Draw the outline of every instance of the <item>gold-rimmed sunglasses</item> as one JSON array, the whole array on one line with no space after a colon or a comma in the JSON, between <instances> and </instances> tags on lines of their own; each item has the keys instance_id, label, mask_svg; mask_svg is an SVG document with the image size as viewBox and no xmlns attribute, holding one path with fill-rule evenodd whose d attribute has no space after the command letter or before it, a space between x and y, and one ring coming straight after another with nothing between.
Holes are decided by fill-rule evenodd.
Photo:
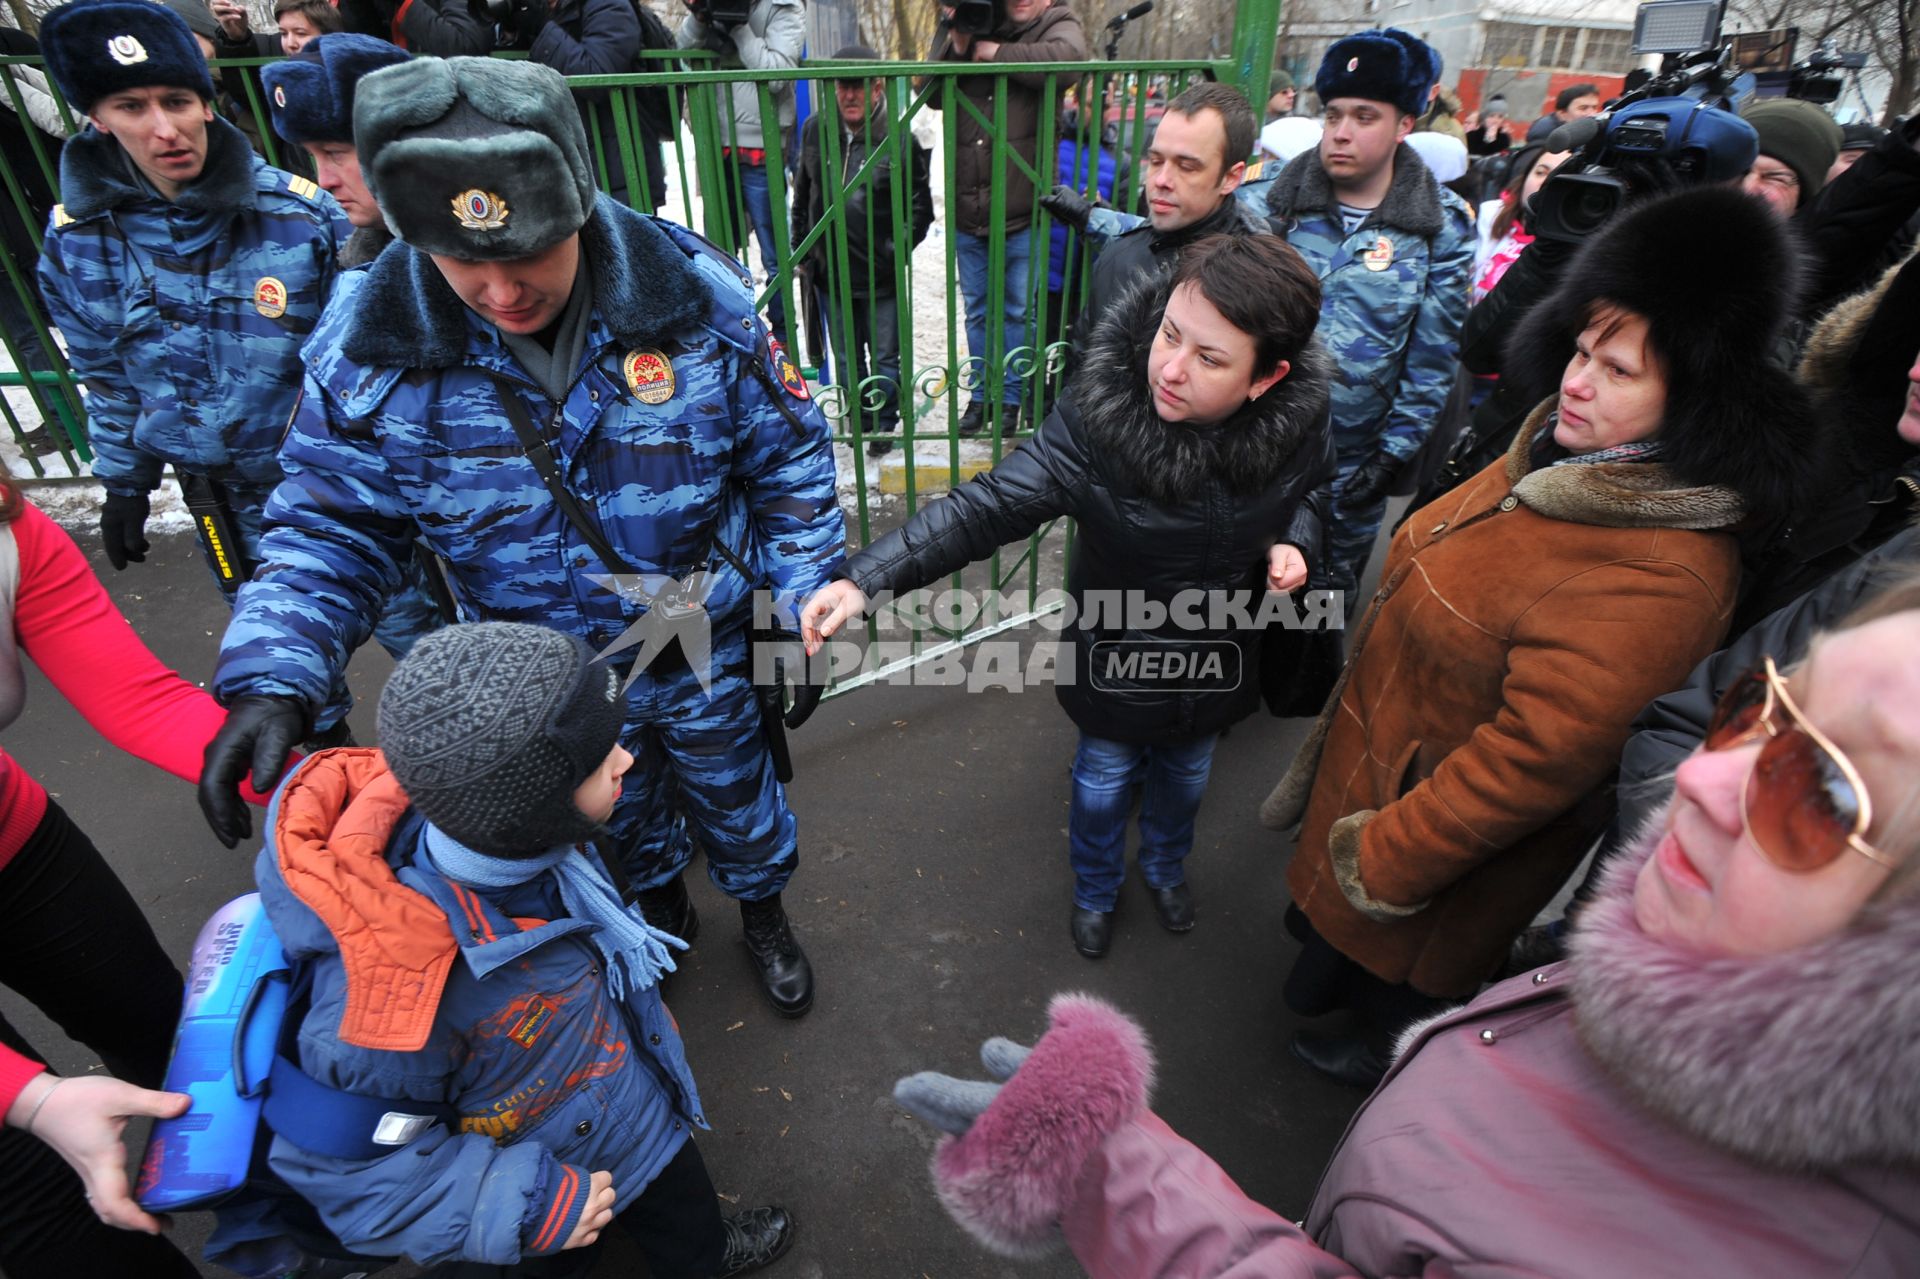
<instances>
[{"instance_id":1,"label":"gold-rimmed sunglasses","mask_svg":"<svg viewBox=\"0 0 1920 1279\"><path fill-rule=\"evenodd\" d=\"M1741 804L1744 827L1758 850L1773 863L1788 871L1803 873L1821 869L1850 849L1880 864L1894 866L1901 860L1872 847L1863 837L1872 822L1872 804L1864 781L1854 764L1797 708L1773 659L1769 657L1730 686L1715 708L1703 745L1709 750L1729 749L1765 736L1766 740L1743 787Z\"/></svg>"}]
</instances>

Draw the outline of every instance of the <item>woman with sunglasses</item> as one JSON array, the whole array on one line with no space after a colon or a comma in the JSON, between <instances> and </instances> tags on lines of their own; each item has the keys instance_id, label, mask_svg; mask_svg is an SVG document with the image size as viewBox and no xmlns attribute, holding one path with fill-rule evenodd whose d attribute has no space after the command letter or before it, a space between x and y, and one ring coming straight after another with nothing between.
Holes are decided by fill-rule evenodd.
<instances>
[{"instance_id":1,"label":"woman with sunglasses","mask_svg":"<svg viewBox=\"0 0 1920 1279\"><path fill-rule=\"evenodd\" d=\"M1350 1010L1354 1025L1335 1034L1300 1031L1292 1051L1317 1070L1358 1087L1378 1082L1390 1042L1409 1021L1473 995L1598 836L1611 809L1606 788L1635 712L1684 678L1722 639L1738 592L1741 525L1769 522L1785 509L1806 466L1804 399L1772 351L1793 299L1798 263L1786 234L1759 203L1728 188L1703 188L1649 202L1621 215L1573 259L1558 286L1523 323L1507 376L1558 374L1558 391L1539 403L1504 458L1404 520L1393 539L1378 592L1353 636L1343 679L1261 816L1274 830L1300 826L1286 923L1304 947L1285 983L1287 1005L1304 1018Z\"/></svg>"},{"instance_id":2,"label":"woman with sunglasses","mask_svg":"<svg viewBox=\"0 0 1920 1279\"><path fill-rule=\"evenodd\" d=\"M982 1059L1013 1082L997 1094L935 1075L902 1080L895 1097L955 1136L933 1163L943 1203L980 1240L1005 1252L1060 1234L1089 1272L1105 1279L1529 1274L1574 1279L1667 1276L1809 1279L1920 1274L1920 986L1911 977L1920 949L1920 576L1890 589L1789 669L1764 659L1721 700L1705 743L1674 772L1671 800L1606 874L1599 895L1575 925L1571 959L1510 980L1411 1032L1386 1082L1359 1111L1326 1169L1302 1226L1248 1199L1219 1167L1145 1108L1149 1052L1140 1028L1086 996L1055 1000L1051 1028L1032 1052L992 1040Z\"/></svg>"}]
</instances>

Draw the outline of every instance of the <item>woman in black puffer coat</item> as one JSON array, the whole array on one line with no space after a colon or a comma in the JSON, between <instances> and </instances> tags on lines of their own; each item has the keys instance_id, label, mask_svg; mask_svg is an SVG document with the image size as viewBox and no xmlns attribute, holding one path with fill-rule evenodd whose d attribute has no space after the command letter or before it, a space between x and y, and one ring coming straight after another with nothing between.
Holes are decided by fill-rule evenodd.
<instances>
[{"instance_id":1,"label":"woman in black puffer coat","mask_svg":"<svg viewBox=\"0 0 1920 1279\"><path fill-rule=\"evenodd\" d=\"M1262 622L1296 615L1280 594L1298 589L1320 556L1322 511L1333 460L1327 424L1328 358L1313 335L1319 313L1319 282L1295 252L1278 238L1217 236L1188 247L1171 279L1147 282L1107 311L1071 388L1035 435L997 465L850 559L843 578L810 600L801 620L810 646L867 610L870 598L923 588L1065 514L1079 521L1067 586L1076 608L1055 687L1062 706L1080 729L1069 830L1076 885L1070 932L1082 955L1104 955L1121 884L1131 786L1143 778L1140 864L1164 926L1179 933L1193 926L1184 866L1217 735L1256 706Z\"/></svg>"}]
</instances>

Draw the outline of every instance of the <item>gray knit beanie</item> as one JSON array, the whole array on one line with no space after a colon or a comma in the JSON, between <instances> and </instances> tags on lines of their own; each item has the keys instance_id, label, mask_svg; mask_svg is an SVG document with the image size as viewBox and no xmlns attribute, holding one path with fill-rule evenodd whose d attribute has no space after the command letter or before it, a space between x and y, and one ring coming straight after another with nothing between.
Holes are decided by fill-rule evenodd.
<instances>
[{"instance_id":1,"label":"gray knit beanie","mask_svg":"<svg viewBox=\"0 0 1920 1279\"><path fill-rule=\"evenodd\" d=\"M592 651L579 638L530 624L493 622L450 626L423 637L396 667L380 698L378 717L380 745L391 771L420 814L449 836L477 852L499 857L527 856L595 837L601 830L574 805L573 792L604 761L616 743L623 718L617 675L607 666L594 664Z\"/></svg>"}]
</instances>

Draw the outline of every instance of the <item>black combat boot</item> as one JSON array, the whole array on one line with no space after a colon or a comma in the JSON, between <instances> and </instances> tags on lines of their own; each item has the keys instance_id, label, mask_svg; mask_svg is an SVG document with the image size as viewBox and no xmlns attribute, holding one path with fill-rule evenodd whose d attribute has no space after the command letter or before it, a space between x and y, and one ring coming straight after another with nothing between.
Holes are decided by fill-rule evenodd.
<instances>
[{"instance_id":1,"label":"black combat boot","mask_svg":"<svg viewBox=\"0 0 1920 1279\"><path fill-rule=\"evenodd\" d=\"M725 1218L723 1224L726 1234L726 1247L721 1268L715 1273L722 1279L755 1270L772 1263L787 1251L792 1241L794 1227L786 1211L777 1205L750 1209Z\"/></svg>"},{"instance_id":2,"label":"black combat boot","mask_svg":"<svg viewBox=\"0 0 1920 1279\"><path fill-rule=\"evenodd\" d=\"M650 926L673 935L691 944L698 933L698 916L681 874L655 888L641 890L637 895L644 919Z\"/></svg>"},{"instance_id":3,"label":"black combat boot","mask_svg":"<svg viewBox=\"0 0 1920 1279\"><path fill-rule=\"evenodd\" d=\"M779 893L759 901L740 901L740 907L747 948L759 972L766 993L775 1011L784 1017L797 1018L809 1010L813 1001L813 978L809 962L792 932Z\"/></svg>"}]
</instances>

